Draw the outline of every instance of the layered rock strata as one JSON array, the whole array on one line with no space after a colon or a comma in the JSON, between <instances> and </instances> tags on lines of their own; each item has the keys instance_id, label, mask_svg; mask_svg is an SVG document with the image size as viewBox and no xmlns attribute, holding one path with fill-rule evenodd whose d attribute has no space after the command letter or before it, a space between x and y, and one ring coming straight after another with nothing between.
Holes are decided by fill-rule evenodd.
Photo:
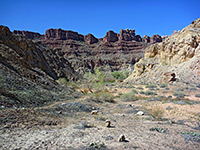
<instances>
[{"instance_id":1,"label":"layered rock strata","mask_svg":"<svg viewBox=\"0 0 200 150\"><path fill-rule=\"evenodd\" d=\"M133 64L143 57L145 47L151 44L150 41L150 37L146 36L142 38L138 35L135 34L135 30L131 30L127 29L125 30L121 30L119 34L112 31L107 32L104 38L99 39L95 38L92 34L89 34L84 36L76 32L71 31L67 31L60 29L48 29L46 33L38 38L34 38L35 42L41 43L46 46L52 48L61 58L68 59L74 69L80 72L89 71L93 70L95 67L99 67L103 70L107 71L111 71L127 69L129 68L131 71ZM31 35L26 34L22 31L13 31L17 34L21 34L29 38ZM153 38L155 43L158 38Z\"/></svg>"},{"instance_id":2,"label":"layered rock strata","mask_svg":"<svg viewBox=\"0 0 200 150\"><path fill-rule=\"evenodd\" d=\"M156 82L161 83L167 81L162 79L166 77L166 72L170 72L176 76L177 81L188 82L200 82L200 18L191 23L191 24L180 31L174 33L170 36L165 37L165 38L161 43L157 43L147 47L145 53L144 57L139 62L135 64L133 73L131 75L126 81L150 82ZM167 80L170 82L174 82L174 77L173 80Z\"/></svg>"}]
</instances>

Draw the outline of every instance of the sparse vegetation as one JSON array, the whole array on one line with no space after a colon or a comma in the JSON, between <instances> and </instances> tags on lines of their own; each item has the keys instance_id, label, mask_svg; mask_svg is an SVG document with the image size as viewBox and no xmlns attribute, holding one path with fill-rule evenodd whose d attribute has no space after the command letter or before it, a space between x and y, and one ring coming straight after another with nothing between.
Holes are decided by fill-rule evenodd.
<instances>
[{"instance_id":1,"label":"sparse vegetation","mask_svg":"<svg viewBox=\"0 0 200 150\"><path fill-rule=\"evenodd\" d=\"M115 71L110 74L116 79L124 80L124 79L128 77L129 73L128 72L122 73L124 72Z\"/></svg>"},{"instance_id":2,"label":"sparse vegetation","mask_svg":"<svg viewBox=\"0 0 200 150\"><path fill-rule=\"evenodd\" d=\"M114 96L110 93L107 91L97 91L99 92L92 93L90 94L89 99L97 102L109 102L113 103L114 101Z\"/></svg>"},{"instance_id":3,"label":"sparse vegetation","mask_svg":"<svg viewBox=\"0 0 200 150\"><path fill-rule=\"evenodd\" d=\"M144 87L151 89L153 89L157 87L156 85L147 85Z\"/></svg>"},{"instance_id":4,"label":"sparse vegetation","mask_svg":"<svg viewBox=\"0 0 200 150\"><path fill-rule=\"evenodd\" d=\"M162 83L161 85L160 83L160 88L166 88L167 86L167 84Z\"/></svg>"},{"instance_id":5,"label":"sparse vegetation","mask_svg":"<svg viewBox=\"0 0 200 150\"><path fill-rule=\"evenodd\" d=\"M185 96L185 94L183 92L177 91L173 94L176 98L184 98Z\"/></svg>"},{"instance_id":6,"label":"sparse vegetation","mask_svg":"<svg viewBox=\"0 0 200 150\"><path fill-rule=\"evenodd\" d=\"M125 93L127 94L122 94L120 97L121 101L126 102L133 101L137 101L139 98L137 96L136 97L134 93Z\"/></svg>"},{"instance_id":7,"label":"sparse vegetation","mask_svg":"<svg viewBox=\"0 0 200 150\"><path fill-rule=\"evenodd\" d=\"M144 94L148 96L151 95L151 96L156 95L157 95L156 92L150 91L146 91Z\"/></svg>"},{"instance_id":8,"label":"sparse vegetation","mask_svg":"<svg viewBox=\"0 0 200 150\"><path fill-rule=\"evenodd\" d=\"M132 93L137 94L138 94L137 90L132 90Z\"/></svg>"},{"instance_id":9,"label":"sparse vegetation","mask_svg":"<svg viewBox=\"0 0 200 150\"><path fill-rule=\"evenodd\" d=\"M200 94L197 94L194 96L200 98Z\"/></svg>"},{"instance_id":10,"label":"sparse vegetation","mask_svg":"<svg viewBox=\"0 0 200 150\"><path fill-rule=\"evenodd\" d=\"M149 112L150 115L156 120L162 120L163 116L165 112L165 110L163 108L156 106L152 108Z\"/></svg>"},{"instance_id":11,"label":"sparse vegetation","mask_svg":"<svg viewBox=\"0 0 200 150\"><path fill-rule=\"evenodd\" d=\"M160 133L167 133L168 132L168 128L160 128L155 127L148 129L151 131L156 131Z\"/></svg>"}]
</instances>

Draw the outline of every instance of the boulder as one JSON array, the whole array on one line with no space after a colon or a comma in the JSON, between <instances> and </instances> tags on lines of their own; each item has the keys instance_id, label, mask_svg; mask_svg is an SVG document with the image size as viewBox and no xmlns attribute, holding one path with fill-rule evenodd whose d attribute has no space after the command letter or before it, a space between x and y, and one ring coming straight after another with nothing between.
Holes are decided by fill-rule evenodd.
<instances>
[{"instance_id":1,"label":"boulder","mask_svg":"<svg viewBox=\"0 0 200 150\"><path fill-rule=\"evenodd\" d=\"M176 81L176 80L175 76L176 77L175 73L171 72L166 72L162 75L164 76L162 77L160 82L163 83L167 83L171 82Z\"/></svg>"},{"instance_id":2,"label":"boulder","mask_svg":"<svg viewBox=\"0 0 200 150\"><path fill-rule=\"evenodd\" d=\"M110 127L111 125L111 121L110 120L106 120L105 123L106 127Z\"/></svg>"},{"instance_id":3,"label":"boulder","mask_svg":"<svg viewBox=\"0 0 200 150\"><path fill-rule=\"evenodd\" d=\"M121 134L118 140L120 142L125 142L126 140L124 135L122 134Z\"/></svg>"}]
</instances>

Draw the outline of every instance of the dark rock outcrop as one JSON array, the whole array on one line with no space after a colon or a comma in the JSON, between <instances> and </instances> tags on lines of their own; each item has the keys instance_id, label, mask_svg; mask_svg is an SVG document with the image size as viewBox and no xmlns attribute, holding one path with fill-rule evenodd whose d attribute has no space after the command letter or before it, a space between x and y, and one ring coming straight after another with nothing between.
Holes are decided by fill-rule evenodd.
<instances>
[{"instance_id":1,"label":"dark rock outcrop","mask_svg":"<svg viewBox=\"0 0 200 150\"><path fill-rule=\"evenodd\" d=\"M43 36L41 34L33 32L28 31L24 31L14 30L13 33L22 35L29 39L33 39L31 40L37 39L41 39Z\"/></svg>"},{"instance_id":2,"label":"dark rock outcrop","mask_svg":"<svg viewBox=\"0 0 200 150\"><path fill-rule=\"evenodd\" d=\"M117 33L116 33L112 31L108 31L106 34L106 35L103 39L104 42L109 42L107 43L111 42L115 42L118 41L118 37Z\"/></svg>"},{"instance_id":3,"label":"dark rock outcrop","mask_svg":"<svg viewBox=\"0 0 200 150\"><path fill-rule=\"evenodd\" d=\"M72 93L70 90L62 91L65 89L61 87L54 81L61 77L67 80L71 80L75 79L79 76L72 68L70 64L66 59L62 58L53 50L48 48L43 45L34 42L22 36L17 35L10 32L9 28L4 26L0 26L0 80L1 78L0 87L0 105L7 106L37 106L42 105L47 102L54 101L60 99L66 99L66 96L64 96L59 92L66 92L66 95Z\"/></svg>"},{"instance_id":4,"label":"dark rock outcrop","mask_svg":"<svg viewBox=\"0 0 200 150\"><path fill-rule=\"evenodd\" d=\"M158 42L162 42L162 37L159 35L154 35L150 38L150 42L153 44Z\"/></svg>"},{"instance_id":5,"label":"dark rock outcrop","mask_svg":"<svg viewBox=\"0 0 200 150\"><path fill-rule=\"evenodd\" d=\"M59 28L60 29L48 29L45 34L44 37L46 39L50 39L65 40L69 40L69 39L73 40L84 41L84 36L80 34L79 34L76 32L70 31L66 31Z\"/></svg>"},{"instance_id":6,"label":"dark rock outcrop","mask_svg":"<svg viewBox=\"0 0 200 150\"><path fill-rule=\"evenodd\" d=\"M95 67L99 67L106 71L111 70L111 71L124 69L131 68L131 66L141 58L143 57L144 49L146 46L150 45L150 43L147 45L144 41L143 43L140 35L135 35L135 30L130 30L128 29L120 31L120 35L112 31L108 31L105 37L99 39L95 38L92 34L85 35L84 37L80 34L76 32L71 31L67 31L60 29L50 29L46 31L45 35L42 35L42 38L34 39L35 41L53 49L62 58L68 59L72 65L77 71L90 70L94 69ZM147 42L150 39L146 39ZM23 36L30 38L25 35Z\"/></svg>"},{"instance_id":7,"label":"dark rock outcrop","mask_svg":"<svg viewBox=\"0 0 200 150\"><path fill-rule=\"evenodd\" d=\"M142 38L142 42L147 43L151 42L150 41L150 37L146 35Z\"/></svg>"},{"instance_id":8,"label":"dark rock outcrop","mask_svg":"<svg viewBox=\"0 0 200 150\"><path fill-rule=\"evenodd\" d=\"M84 41L89 44L93 44L98 42L98 39L96 38L91 34L88 34L84 36Z\"/></svg>"},{"instance_id":9,"label":"dark rock outcrop","mask_svg":"<svg viewBox=\"0 0 200 150\"><path fill-rule=\"evenodd\" d=\"M130 29L122 30L124 29L120 30L119 40L120 38L120 40L129 41L136 40L135 34L135 30L128 30Z\"/></svg>"}]
</instances>

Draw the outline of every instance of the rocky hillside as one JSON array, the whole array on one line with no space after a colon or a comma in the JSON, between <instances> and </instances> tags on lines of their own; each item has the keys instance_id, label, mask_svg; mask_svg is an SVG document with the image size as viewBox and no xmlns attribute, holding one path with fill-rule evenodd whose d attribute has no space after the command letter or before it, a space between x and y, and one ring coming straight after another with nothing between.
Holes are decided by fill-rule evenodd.
<instances>
[{"instance_id":1,"label":"rocky hillside","mask_svg":"<svg viewBox=\"0 0 200 150\"><path fill-rule=\"evenodd\" d=\"M56 52L40 44L34 42L28 39L23 36L14 34L10 31L8 27L0 26L0 105L7 106L36 106L56 100L69 97L73 92L70 90L59 86L55 81L59 78L66 78L66 80L73 80L77 79L78 75L72 68L69 62L65 59L56 54ZM31 37L34 39L34 36Z\"/></svg>"},{"instance_id":2,"label":"rocky hillside","mask_svg":"<svg viewBox=\"0 0 200 150\"><path fill-rule=\"evenodd\" d=\"M71 31L67 31L60 29L48 29L44 35L40 35L39 33L35 33L27 31L13 31L13 33L22 35L37 42L54 49L55 52L62 58L68 59L72 66L76 70L80 72L85 71L90 71L97 67L101 68L103 70L107 71L122 70L127 68L131 69L134 64L141 58L143 57L144 52L144 48L153 43L160 42L162 41L162 37L158 35L155 35L150 38L150 37L146 35L142 38L138 35L135 34L135 30L131 30L127 29L125 30L121 30L119 34L112 31L107 32L104 38L98 39L91 34L83 35L76 32Z\"/></svg>"},{"instance_id":3,"label":"rocky hillside","mask_svg":"<svg viewBox=\"0 0 200 150\"><path fill-rule=\"evenodd\" d=\"M133 73L131 75L126 81L145 82L158 82L158 83L178 81L187 82L200 82L200 18L191 23L191 24L178 32L174 32L171 36L166 37L161 43L157 43L150 46L146 48L145 54L144 58L140 59L140 61L135 64Z\"/></svg>"}]
</instances>

